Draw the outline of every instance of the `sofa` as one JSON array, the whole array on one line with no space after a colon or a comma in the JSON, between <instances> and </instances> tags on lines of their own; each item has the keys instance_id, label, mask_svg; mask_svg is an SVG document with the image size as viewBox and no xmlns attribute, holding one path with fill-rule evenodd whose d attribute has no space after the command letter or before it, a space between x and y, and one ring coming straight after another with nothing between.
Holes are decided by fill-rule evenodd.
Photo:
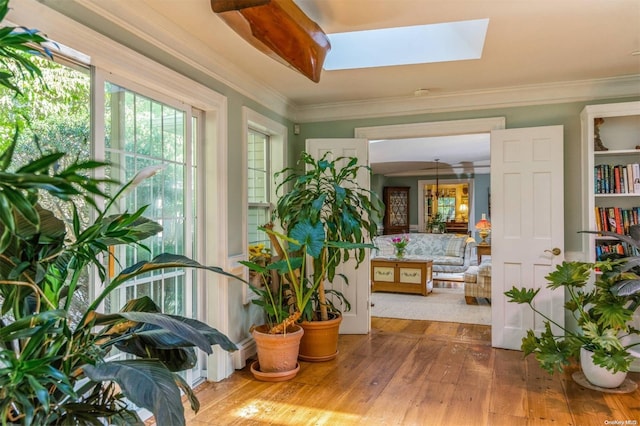
<instances>
[{"instance_id":1,"label":"sofa","mask_svg":"<svg viewBox=\"0 0 640 426\"><path fill-rule=\"evenodd\" d=\"M461 279L465 271L472 265L477 265L476 244L474 240L463 234L409 233L411 234L387 235L374 236L373 243L377 248L372 250L371 257L391 258L395 257L395 248L392 243L392 239L404 235L409 235L409 243L407 244L404 257L410 259L432 259L434 279L443 279L450 274L456 274Z\"/></svg>"},{"instance_id":2,"label":"sofa","mask_svg":"<svg viewBox=\"0 0 640 426\"><path fill-rule=\"evenodd\" d=\"M476 298L484 298L491 302L491 256L484 256L479 266L470 266L468 270L464 272L464 282L465 300L467 304L472 304L477 303Z\"/></svg>"}]
</instances>

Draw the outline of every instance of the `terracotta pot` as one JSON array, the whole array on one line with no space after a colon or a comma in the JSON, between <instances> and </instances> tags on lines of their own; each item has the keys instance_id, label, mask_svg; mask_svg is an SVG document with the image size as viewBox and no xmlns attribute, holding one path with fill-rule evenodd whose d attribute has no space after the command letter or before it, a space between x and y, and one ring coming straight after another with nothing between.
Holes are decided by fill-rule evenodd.
<instances>
[{"instance_id":1,"label":"terracotta pot","mask_svg":"<svg viewBox=\"0 0 640 426\"><path fill-rule=\"evenodd\" d=\"M618 372L614 373L601 366L594 364L592 357L594 353L584 348L581 348L580 355L580 362L582 370L587 380L593 385L603 388L617 388L623 383L627 375L627 372Z\"/></svg>"},{"instance_id":2,"label":"terracotta pot","mask_svg":"<svg viewBox=\"0 0 640 426\"><path fill-rule=\"evenodd\" d=\"M300 324L305 331L300 344L299 359L304 361L319 362L331 360L337 356L338 352L338 343L339 327L342 320L342 316L337 314L330 314L334 316L327 321L305 321Z\"/></svg>"},{"instance_id":3,"label":"terracotta pot","mask_svg":"<svg viewBox=\"0 0 640 426\"><path fill-rule=\"evenodd\" d=\"M265 324L253 329L252 333L253 337L256 342L257 349L259 370L264 373L277 373L295 370L298 366L297 359L301 337L303 336L304 330L298 325L291 326L285 334L267 334L268 328Z\"/></svg>"}]
</instances>

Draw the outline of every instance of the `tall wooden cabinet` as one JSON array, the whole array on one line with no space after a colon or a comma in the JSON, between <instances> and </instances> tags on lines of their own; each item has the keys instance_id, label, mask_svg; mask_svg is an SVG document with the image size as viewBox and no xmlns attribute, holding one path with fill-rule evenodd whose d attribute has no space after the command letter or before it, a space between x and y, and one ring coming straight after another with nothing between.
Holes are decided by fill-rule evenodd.
<instances>
[{"instance_id":1,"label":"tall wooden cabinet","mask_svg":"<svg viewBox=\"0 0 640 426\"><path fill-rule=\"evenodd\" d=\"M640 223L640 102L621 103L586 106L581 114L582 137L583 191L584 205L582 223L582 230L608 230L620 233L628 233L628 225ZM594 261L603 253L614 251L619 253L628 249L614 238L598 236L594 234L584 234L583 248L587 257L586 261Z\"/></svg>"},{"instance_id":2,"label":"tall wooden cabinet","mask_svg":"<svg viewBox=\"0 0 640 426\"><path fill-rule=\"evenodd\" d=\"M383 201L385 205L384 224L384 234L400 234L409 232L409 223L410 187L383 187Z\"/></svg>"}]
</instances>

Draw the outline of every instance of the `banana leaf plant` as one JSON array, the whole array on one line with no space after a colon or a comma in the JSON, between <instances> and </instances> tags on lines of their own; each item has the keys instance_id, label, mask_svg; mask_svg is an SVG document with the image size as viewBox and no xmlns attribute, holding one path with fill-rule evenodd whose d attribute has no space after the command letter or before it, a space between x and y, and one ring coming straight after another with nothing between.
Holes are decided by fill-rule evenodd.
<instances>
[{"instance_id":1,"label":"banana leaf plant","mask_svg":"<svg viewBox=\"0 0 640 426\"><path fill-rule=\"evenodd\" d=\"M365 259L366 251L373 246L369 244L373 235L377 233L377 223L384 209L384 205L375 193L359 185L357 177L360 172L372 173L368 166L359 164L359 160L354 157L339 157L331 160L329 151L317 160L307 153L303 151L296 167L286 168L275 174L276 179L280 180L276 190L285 193L278 199L273 218L289 237L300 242L306 241L294 235L300 223L315 231L312 261L311 280L317 288L313 292L315 301L313 309L304 311L304 320L329 320L328 313L333 306L327 298L324 281L333 282L336 277L336 267L354 257L357 268ZM342 294L337 294L343 301L347 301ZM323 245L324 240L332 243Z\"/></svg>"},{"instance_id":2,"label":"banana leaf plant","mask_svg":"<svg viewBox=\"0 0 640 426\"><path fill-rule=\"evenodd\" d=\"M258 297L251 302L264 309L270 334L285 333L288 327L300 319L312 316L318 290L327 273L325 269L313 274L308 273L308 259L314 260L326 255L329 249L356 250L376 247L371 244L327 241L322 225L317 222L314 226L307 220L296 224L288 235L275 231L272 223L260 228L269 238L274 251L277 255L274 261L264 265L250 261L239 262L264 278L259 282L266 283L261 288L247 281L251 289ZM339 250L331 250L332 256L340 256ZM319 265L325 268L329 262L320 262ZM348 300L342 303L349 308Z\"/></svg>"},{"instance_id":3,"label":"banana leaf plant","mask_svg":"<svg viewBox=\"0 0 640 426\"><path fill-rule=\"evenodd\" d=\"M194 410L198 410L198 402L189 384L177 373L195 366L197 348L211 355L213 344L231 352L237 348L227 337L208 325L190 318L163 314L155 303L146 297L129 301L120 312L100 313L100 304L125 282L142 274L165 268L197 268L233 277L218 267L204 266L184 256L166 253L123 269L113 278L109 277L102 260L110 255L109 247L133 244L145 248L144 240L162 230L160 225L144 217L144 207L134 212L113 213L118 197L158 169L144 170L110 197L102 188L117 182L90 177L106 164L95 161L72 161L66 166L60 161L65 153L45 152L23 167L14 166L12 161L19 133L17 129L13 140L0 145L7 147L0 154L0 424L44 425L49 424L143 424L131 403L152 411L158 425L185 425L181 391L187 396ZM36 31L3 26L0 30L0 85L20 95L14 80L17 76L41 74L25 53L47 40ZM74 304L90 269L105 286L88 304ZM49 195L57 203L71 205L72 217L67 224L56 217L50 208L44 208L43 195ZM93 222L87 226L81 225L79 201L95 210ZM112 360L113 347L134 356L129 359ZM0 0L0 19L6 15L8 0Z\"/></svg>"}]
</instances>

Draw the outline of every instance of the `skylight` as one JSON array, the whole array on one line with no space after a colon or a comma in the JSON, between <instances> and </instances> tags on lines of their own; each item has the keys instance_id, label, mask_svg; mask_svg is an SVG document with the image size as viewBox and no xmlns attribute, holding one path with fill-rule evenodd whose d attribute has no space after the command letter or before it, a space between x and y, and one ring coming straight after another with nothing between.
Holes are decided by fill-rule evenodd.
<instances>
[{"instance_id":1,"label":"skylight","mask_svg":"<svg viewBox=\"0 0 640 426\"><path fill-rule=\"evenodd\" d=\"M332 46L324 64L324 70L338 70L414 64L479 59L482 53L489 19L478 19L465 21L362 31L327 34Z\"/></svg>"}]
</instances>

